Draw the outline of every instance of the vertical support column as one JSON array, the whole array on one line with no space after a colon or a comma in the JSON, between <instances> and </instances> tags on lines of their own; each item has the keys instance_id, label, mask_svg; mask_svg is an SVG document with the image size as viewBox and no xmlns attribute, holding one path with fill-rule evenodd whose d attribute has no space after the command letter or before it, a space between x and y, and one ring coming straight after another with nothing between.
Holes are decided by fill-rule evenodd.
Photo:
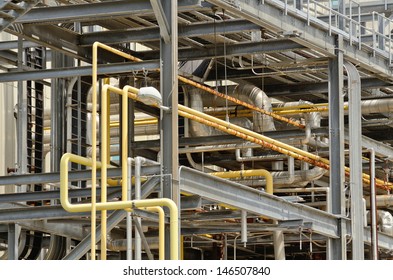
<instances>
[{"instance_id":1,"label":"vertical support column","mask_svg":"<svg viewBox=\"0 0 393 280\"><path fill-rule=\"evenodd\" d=\"M364 241L363 196L362 171L361 137L361 85L360 76L355 66L349 62L345 62L344 65L347 71L348 81L349 115L349 133L350 155L350 179L351 201L351 217L352 239L352 258L355 260L364 260Z\"/></svg>"},{"instance_id":2,"label":"vertical support column","mask_svg":"<svg viewBox=\"0 0 393 280\"><path fill-rule=\"evenodd\" d=\"M27 174L27 94L24 81L18 81L18 99L17 97L18 104L17 127L17 142L18 140L17 149L17 158L18 174ZM23 46L23 41L20 36L18 39L18 69L21 71L23 68L23 53L24 55ZM20 186L18 192L26 191L26 186Z\"/></svg>"},{"instance_id":3,"label":"vertical support column","mask_svg":"<svg viewBox=\"0 0 393 280\"><path fill-rule=\"evenodd\" d=\"M19 253L18 250L18 240L20 229L19 225L13 223L9 223L11 224L8 224L8 260L18 260Z\"/></svg>"},{"instance_id":4,"label":"vertical support column","mask_svg":"<svg viewBox=\"0 0 393 280\"><path fill-rule=\"evenodd\" d=\"M60 170L60 159L62 155L63 148L64 132L64 125L63 121L64 117L64 105L65 87L64 80L56 78L51 81L51 113L51 127L50 148L51 170L53 172ZM57 52L53 51L52 54L52 67L64 67L63 59L63 55Z\"/></svg>"},{"instance_id":5,"label":"vertical support column","mask_svg":"<svg viewBox=\"0 0 393 280\"><path fill-rule=\"evenodd\" d=\"M330 139L329 143L330 173L331 204L330 207L331 212L341 218L345 212L344 184L345 180L344 161L344 122L343 99L343 58L342 47L343 41L341 36L338 35L336 45L336 57L329 60L329 135ZM334 259L339 260L346 259L346 235L345 222L341 219L339 219L339 230L341 238L335 239L329 239L327 254L328 259Z\"/></svg>"},{"instance_id":6,"label":"vertical support column","mask_svg":"<svg viewBox=\"0 0 393 280\"><path fill-rule=\"evenodd\" d=\"M163 177L162 182L163 197L173 199L178 204L179 197L178 178L178 116L177 112L178 98L178 86L177 75L178 51L177 20L177 0L168 1L164 0L156 0L161 2L164 14L170 24L169 28L170 34L170 42L167 43L161 38L160 42L161 46L161 78L161 90L163 105L172 108L168 111L161 111L161 151L162 161L161 161ZM165 250L166 254L166 259L169 259L169 254L170 250L169 245L169 230L166 228L166 246Z\"/></svg>"}]
</instances>

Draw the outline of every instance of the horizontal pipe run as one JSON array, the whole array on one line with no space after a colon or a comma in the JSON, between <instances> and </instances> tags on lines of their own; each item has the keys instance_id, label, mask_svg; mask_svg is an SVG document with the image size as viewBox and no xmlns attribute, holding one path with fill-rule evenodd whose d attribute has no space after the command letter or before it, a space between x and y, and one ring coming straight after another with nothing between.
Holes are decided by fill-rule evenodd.
<instances>
[{"instance_id":1,"label":"horizontal pipe run","mask_svg":"<svg viewBox=\"0 0 393 280\"><path fill-rule=\"evenodd\" d=\"M208 115L192 109L182 105L178 105L178 113L182 116L205 124L248 141L258 144L262 146L297 159L323 168L329 170L330 166L330 162L329 160L281 142L265 136L232 124ZM385 190L393 188L393 183L387 183L380 179L376 179L376 186ZM363 173L362 175L364 183L368 184L370 179L368 174ZM350 172L350 168L345 167L345 172L347 176Z\"/></svg>"},{"instance_id":2,"label":"horizontal pipe run","mask_svg":"<svg viewBox=\"0 0 393 280\"><path fill-rule=\"evenodd\" d=\"M210 173L208 174L216 176L218 177L227 179L234 178L239 178L257 176L262 176L266 178L266 192L270 194L273 194L273 178L270 172L264 169L258 169L254 170L243 170L237 171L217 172Z\"/></svg>"}]
</instances>

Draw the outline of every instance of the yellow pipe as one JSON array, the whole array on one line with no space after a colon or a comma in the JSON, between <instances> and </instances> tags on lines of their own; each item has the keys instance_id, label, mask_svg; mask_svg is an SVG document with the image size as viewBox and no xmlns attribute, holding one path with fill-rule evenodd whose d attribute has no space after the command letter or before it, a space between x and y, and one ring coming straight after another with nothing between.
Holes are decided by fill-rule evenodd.
<instances>
[{"instance_id":1,"label":"yellow pipe","mask_svg":"<svg viewBox=\"0 0 393 280\"><path fill-rule=\"evenodd\" d=\"M256 169L254 170L244 170L236 171L218 172L208 173L211 175L217 176L217 177L229 179L232 178L240 178L245 177L260 176L264 176L266 179L266 192L270 194L273 194L273 178L270 172L264 169Z\"/></svg>"},{"instance_id":2,"label":"yellow pipe","mask_svg":"<svg viewBox=\"0 0 393 280\"><path fill-rule=\"evenodd\" d=\"M122 134L121 144L122 150L122 200L127 201L127 183L128 177L127 172L128 134L128 125L126 120L128 119L128 90L138 92L136 89L129 86L126 86L121 90L108 84L103 86L101 97L102 111L101 131L102 131L101 137L102 153L101 151L102 169L101 192L101 202L105 204L107 195L107 186L108 182L107 177L107 169L110 162L110 126L108 125L110 122L110 92L114 92L122 96L122 117L123 121L121 130ZM106 259L106 226L107 214L106 210L103 210L101 216L101 228L102 226L101 235L101 259Z\"/></svg>"},{"instance_id":3,"label":"yellow pipe","mask_svg":"<svg viewBox=\"0 0 393 280\"><path fill-rule=\"evenodd\" d=\"M216 128L220 130L258 144L281 153L312 164L326 169L330 169L330 162L329 160L278 141L241 127L210 116L182 105L178 105L178 111L179 115ZM393 188L393 184L382 181L384 180L376 179L377 186L384 189ZM363 182L368 183L370 176L367 174L363 173ZM350 172L350 168L344 167L347 174Z\"/></svg>"},{"instance_id":4,"label":"yellow pipe","mask_svg":"<svg viewBox=\"0 0 393 280\"><path fill-rule=\"evenodd\" d=\"M306 109L320 107L328 107L328 103L324 103L310 104L305 103L305 104L294 105L290 106L276 107L273 108L273 111L277 112L278 111L286 110L301 109Z\"/></svg>"},{"instance_id":5,"label":"yellow pipe","mask_svg":"<svg viewBox=\"0 0 393 280\"><path fill-rule=\"evenodd\" d=\"M98 48L104 49L110 52L132 61L135 61L136 57L130 55L101 43L95 42L92 48L92 123L92 192L91 223L92 236L91 243L91 250L92 260L95 260L95 247L96 239L95 241L96 219L96 191L97 149L96 128L97 106L97 87L98 79L97 74ZM102 211L102 234L101 251L102 258L106 258L106 213ZM103 204L106 199L106 159L103 163L105 167L105 180L102 180L102 190L101 200ZM109 126L104 126L102 132L109 130ZM103 145L102 151L106 151L108 145ZM106 122L109 117L109 113L107 119L105 114L102 119ZM106 110L109 111L104 104L102 110ZM106 101L106 95L101 99ZM110 81L105 78L105 82L107 83Z\"/></svg>"},{"instance_id":6,"label":"yellow pipe","mask_svg":"<svg viewBox=\"0 0 393 280\"><path fill-rule=\"evenodd\" d=\"M135 126L147 125L156 124L158 123L158 120L155 118L146 118L148 119L135 120L134 123ZM120 123L121 122L115 121L110 123L110 127L119 127Z\"/></svg>"},{"instance_id":7,"label":"yellow pipe","mask_svg":"<svg viewBox=\"0 0 393 280\"><path fill-rule=\"evenodd\" d=\"M178 248L179 244L178 231L178 209L176 204L172 200L165 198L155 199L136 200L126 201L118 201L102 203L96 203L96 210L121 210L155 206L168 207L170 215L170 238L171 242L170 247L171 248L170 255L172 260L178 260ZM60 201L63 208L69 212L90 212L93 203L73 204L69 202L68 195L68 163L71 162L82 164L88 166L92 166L92 160L73 154L67 153L62 156L60 164Z\"/></svg>"},{"instance_id":8,"label":"yellow pipe","mask_svg":"<svg viewBox=\"0 0 393 280\"><path fill-rule=\"evenodd\" d=\"M165 260L165 213L162 207L154 206L156 207L146 207L142 209L152 212L157 212L159 216L159 260Z\"/></svg>"},{"instance_id":9,"label":"yellow pipe","mask_svg":"<svg viewBox=\"0 0 393 280\"><path fill-rule=\"evenodd\" d=\"M91 184L92 194L91 201L92 205L91 210L91 259L95 261L95 257L96 249L95 251L96 240L95 236L96 228L96 181L97 159L97 141L96 137L97 131L96 132L97 119L97 85L98 81L97 76L97 69L98 49L99 43L97 42L93 44L92 57L92 166L92 175Z\"/></svg>"}]
</instances>

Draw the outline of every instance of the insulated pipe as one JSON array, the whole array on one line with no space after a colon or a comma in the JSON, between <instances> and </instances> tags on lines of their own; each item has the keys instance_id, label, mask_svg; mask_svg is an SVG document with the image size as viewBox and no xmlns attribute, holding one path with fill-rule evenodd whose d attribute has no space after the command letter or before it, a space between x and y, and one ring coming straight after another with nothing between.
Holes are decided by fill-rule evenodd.
<instances>
[{"instance_id":1,"label":"insulated pipe","mask_svg":"<svg viewBox=\"0 0 393 280\"><path fill-rule=\"evenodd\" d=\"M376 202L375 204L377 208L389 208L393 207L393 195L391 194L387 194L389 195L376 195ZM370 204L370 197L366 197L367 207L371 207Z\"/></svg>"},{"instance_id":2,"label":"insulated pipe","mask_svg":"<svg viewBox=\"0 0 393 280\"><path fill-rule=\"evenodd\" d=\"M262 108L270 113L272 110L272 106L270 100L264 91L257 87L248 83L242 82L237 85L227 87L227 95L238 99L242 101L253 105L259 108ZM253 130L257 132L270 131L275 130L273 119L271 116L265 115L255 111L252 111L253 122L254 126ZM191 101L195 95L201 95L201 98L206 105L202 107L209 107L213 105L218 106L226 106L223 100L217 98L217 97L210 94L200 94L198 90L191 90ZM196 109L192 106L189 107Z\"/></svg>"},{"instance_id":3,"label":"insulated pipe","mask_svg":"<svg viewBox=\"0 0 393 280\"><path fill-rule=\"evenodd\" d=\"M245 210L241 210L241 241L246 247L247 239L247 211Z\"/></svg>"},{"instance_id":4,"label":"insulated pipe","mask_svg":"<svg viewBox=\"0 0 393 280\"><path fill-rule=\"evenodd\" d=\"M278 115L294 115L306 113L316 112L320 112L323 116L327 116L328 108L328 103L321 103L319 104L305 105L293 106L289 106L279 107L273 108L273 112ZM393 111L393 98L389 98L387 99L381 99L365 100L361 101L361 110L362 114L388 113ZM348 102L344 102L344 110L347 111L349 107Z\"/></svg>"},{"instance_id":5,"label":"insulated pipe","mask_svg":"<svg viewBox=\"0 0 393 280\"><path fill-rule=\"evenodd\" d=\"M168 207L170 216L170 238L171 242L170 246L171 250L170 254L172 260L178 260L178 248L179 244L178 231L178 209L174 201L166 198L162 198L158 199L133 200L129 201L117 201L102 203L96 203L96 210L122 210L155 206ZM87 212L91 211L92 203L73 204L69 202L68 193L68 165L69 161L91 167L93 163L91 159L67 153L62 156L60 167L60 201L63 208L68 212ZM100 166L100 162L96 162L96 166Z\"/></svg>"},{"instance_id":6,"label":"insulated pipe","mask_svg":"<svg viewBox=\"0 0 393 280\"><path fill-rule=\"evenodd\" d=\"M302 150L265 136L259 134L235 125L226 122L208 115L186 107L179 104L178 109L179 115L214 127L218 129L241 138L261 145L262 146L287 155L308 163L321 167L325 169L329 169L330 161L324 158ZM393 184L384 182L383 180L377 179L376 180L378 188L387 189L393 188ZM370 175L363 173L363 182L368 184L370 180ZM345 167L346 174L349 174L350 168Z\"/></svg>"},{"instance_id":7,"label":"insulated pipe","mask_svg":"<svg viewBox=\"0 0 393 280\"><path fill-rule=\"evenodd\" d=\"M223 94L204 85L198 83L186 78L179 75L178 77L179 81L183 82L190 85L203 90L207 92L215 95L237 104L248 108L261 113L272 117L277 120L287 123L302 129L305 127L301 124L297 121L286 118L278 115L272 112L267 111L261 108L259 108L251 104L242 101L236 98Z\"/></svg>"},{"instance_id":8,"label":"insulated pipe","mask_svg":"<svg viewBox=\"0 0 393 280\"><path fill-rule=\"evenodd\" d=\"M226 179L235 178L249 177L256 176L264 176L266 179L266 192L270 194L273 194L273 178L270 172L266 170L262 169L257 169L255 170L244 170L236 171L218 172L208 173L211 175Z\"/></svg>"}]
</instances>

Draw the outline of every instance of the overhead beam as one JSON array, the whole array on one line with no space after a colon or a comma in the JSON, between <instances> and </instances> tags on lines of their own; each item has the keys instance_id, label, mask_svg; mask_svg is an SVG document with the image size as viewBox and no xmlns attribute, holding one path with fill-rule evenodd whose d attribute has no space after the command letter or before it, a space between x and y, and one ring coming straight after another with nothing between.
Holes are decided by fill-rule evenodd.
<instances>
[{"instance_id":1,"label":"overhead beam","mask_svg":"<svg viewBox=\"0 0 393 280\"><path fill-rule=\"evenodd\" d=\"M0 179L0 185L15 185L38 184L56 183L60 182L60 172L54 172L52 173L28 174L21 175L1 176ZM85 171L71 171L68 173L69 181L76 181L87 180L91 179L91 170ZM141 175L150 175L159 174L160 170L158 166L142 166ZM108 177L121 177L121 168L112 168L108 170ZM97 179L101 175L99 170L97 173Z\"/></svg>"},{"instance_id":2,"label":"overhead beam","mask_svg":"<svg viewBox=\"0 0 393 280\"><path fill-rule=\"evenodd\" d=\"M27 80L37 80L57 78L61 78L81 76L92 76L92 66L79 66L81 67L73 68L49 69L28 71L16 72L0 73L0 82L22 81ZM106 74L111 75L119 74L132 73L132 71L138 71L142 69L149 71L153 71L159 69L159 64L158 60L156 61L134 62L116 63L99 65L98 70L98 75L102 75Z\"/></svg>"},{"instance_id":3,"label":"overhead beam","mask_svg":"<svg viewBox=\"0 0 393 280\"><path fill-rule=\"evenodd\" d=\"M254 53L263 53L287 51L305 48L301 44L285 39L280 39L270 41L241 43L227 46L224 53L224 46L214 46L201 49L183 49L179 50L179 60L193 60L217 57L251 54ZM86 76L91 75L91 66L63 69L52 69L35 71L13 72L0 74L0 82L4 82L42 79L51 78L82 76ZM159 62L158 60L160 56L158 51L148 51L139 53L145 62L138 62L117 63L100 65L98 69L98 74L113 74L130 73L130 72L143 69L152 71L153 70L159 69ZM154 61L145 61L147 60L156 60Z\"/></svg>"},{"instance_id":4,"label":"overhead beam","mask_svg":"<svg viewBox=\"0 0 393 280\"><path fill-rule=\"evenodd\" d=\"M265 216L274 219L283 221L288 220L301 220L312 223L312 229L318 233L334 238L339 237L338 226L338 221L336 216L314 208L299 204L292 203L273 195L242 185L182 166L179 171L180 177L180 189L187 193L201 196L202 198L221 203L256 214Z\"/></svg>"},{"instance_id":5,"label":"overhead beam","mask_svg":"<svg viewBox=\"0 0 393 280\"><path fill-rule=\"evenodd\" d=\"M291 39L305 46L332 58L335 54L335 41L334 36L338 35L342 35L344 40L343 48L344 54L344 58L356 65L387 78L392 76L392 69L385 66L390 64L388 57L378 54L374 55L371 49L363 47L360 51L356 44L350 44L349 39L349 34L337 28L331 28L323 21L313 17L308 17L306 13L299 13L298 10L279 1L270 2L266 1L262 4L257 0L237 0L237 5L233 5L225 1L215 0L206 0L209 2L221 8L225 9L226 13L244 18L261 26L266 28L271 31L279 33L292 31L299 34ZM329 35L329 31L332 31L332 36ZM286 15L282 17L284 10Z\"/></svg>"},{"instance_id":6,"label":"overhead beam","mask_svg":"<svg viewBox=\"0 0 393 280\"><path fill-rule=\"evenodd\" d=\"M129 17L130 15L149 14L153 13L152 7L149 0L136 0L130 1L124 0L126 1L107 1L103 2L73 5L69 5L52 7L42 7L33 9L16 21L18 23L51 23L74 22L93 21L107 19L113 19L119 17ZM178 0L179 12L183 11L192 10L198 8L202 8L201 0Z\"/></svg>"},{"instance_id":7,"label":"overhead beam","mask_svg":"<svg viewBox=\"0 0 393 280\"><path fill-rule=\"evenodd\" d=\"M296 95L313 94L328 93L328 82L322 82L320 83L305 83L282 85L284 84L274 85L265 85L264 89L267 93L269 97L287 96L289 95L293 96ZM374 88L389 87L393 86L393 83L379 79L375 78L361 78L362 89L370 88ZM346 85L346 79L343 84Z\"/></svg>"},{"instance_id":8,"label":"overhead beam","mask_svg":"<svg viewBox=\"0 0 393 280\"><path fill-rule=\"evenodd\" d=\"M167 17L165 16L162 5L160 0L149 0L155 15L160 29L160 33L161 37L165 42L166 43L170 43L170 29Z\"/></svg>"},{"instance_id":9,"label":"overhead beam","mask_svg":"<svg viewBox=\"0 0 393 280\"><path fill-rule=\"evenodd\" d=\"M113 44L133 42L143 42L157 40L159 39L160 32L158 27L147 27L145 28L137 28L129 30L122 30L104 31L82 34L79 38L79 45L82 46L92 45L96 41L111 45ZM236 19L229 20L217 22L198 23L178 26L178 38L203 36L217 33L218 34L222 33L229 34L243 31L247 31L260 29L260 26L257 25L246 20Z\"/></svg>"},{"instance_id":10,"label":"overhead beam","mask_svg":"<svg viewBox=\"0 0 393 280\"><path fill-rule=\"evenodd\" d=\"M202 49L200 48L195 48L179 49L178 55L180 60L196 60L217 57L228 57L232 56L241 55L261 53L269 53L287 51L297 50L306 48L300 44L287 39L275 39L273 40L268 40L260 42L245 42L234 44L224 46L220 45L206 47ZM159 52L155 51L147 51L145 52L140 52L144 60L159 59Z\"/></svg>"}]
</instances>

